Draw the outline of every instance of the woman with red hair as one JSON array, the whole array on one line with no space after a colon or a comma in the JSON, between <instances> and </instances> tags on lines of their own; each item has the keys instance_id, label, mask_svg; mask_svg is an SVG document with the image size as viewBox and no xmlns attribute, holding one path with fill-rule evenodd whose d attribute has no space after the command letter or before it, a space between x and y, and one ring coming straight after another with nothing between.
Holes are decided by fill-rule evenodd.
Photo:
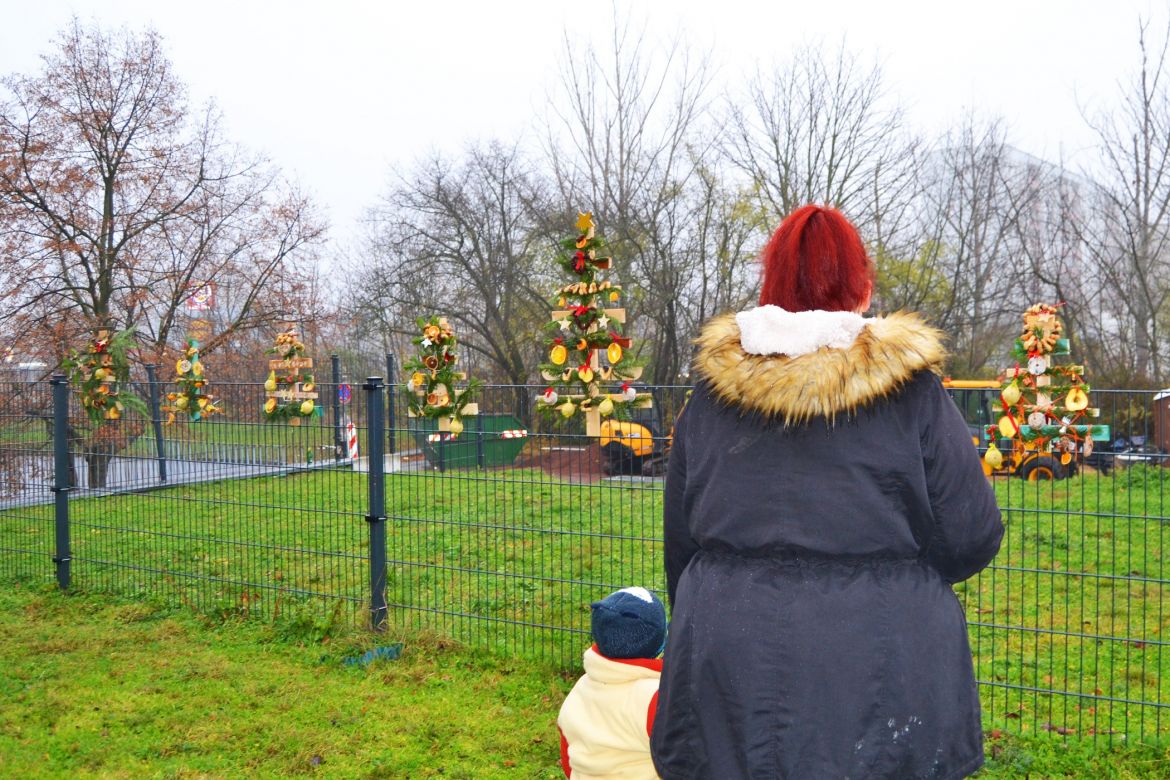
<instances>
[{"instance_id":1,"label":"woman with red hair","mask_svg":"<svg viewBox=\"0 0 1170 780\"><path fill-rule=\"evenodd\" d=\"M874 269L854 226L835 209L807 205L786 217L764 249L760 307L708 321L698 340L695 392L677 421L667 480L664 515L667 591L673 611L651 747L656 768L663 778L960 778L975 771L983 761L979 705L964 616L951 586L978 573L997 553L1004 526L962 418L936 376L944 356L939 333L908 312L865 319L873 286Z\"/></svg>"}]
</instances>

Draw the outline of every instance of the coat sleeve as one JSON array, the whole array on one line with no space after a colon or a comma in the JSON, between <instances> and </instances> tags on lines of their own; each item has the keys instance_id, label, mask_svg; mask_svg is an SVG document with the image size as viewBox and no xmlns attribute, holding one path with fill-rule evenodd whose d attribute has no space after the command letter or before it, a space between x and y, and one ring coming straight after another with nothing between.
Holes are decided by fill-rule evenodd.
<instances>
[{"instance_id":1,"label":"coat sleeve","mask_svg":"<svg viewBox=\"0 0 1170 780\"><path fill-rule=\"evenodd\" d=\"M972 577L989 564L998 551L1004 530L994 491L984 473L969 431L957 407L947 394L938 378L932 374L922 380L926 385L918 416L927 488L934 522L924 553L927 562L934 566L948 582L956 583Z\"/></svg>"},{"instance_id":2,"label":"coat sleeve","mask_svg":"<svg viewBox=\"0 0 1170 780\"><path fill-rule=\"evenodd\" d=\"M699 548L691 536L685 498L687 482L686 449L686 436L689 401L676 420L665 485L664 506L664 547L668 598L672 608L675 604L676 589L682 573Z\"/></svg>"},{"instance_id":3,"label":"coat sleeve","mask_svg":"<svg viewBox=\"0 0 1170 780\"><path fill-rule=\"evenodd\" d=\"M623 724L623 728L629 729L629 734L635 734L644 735L644 742L647 752L656 716L659 691L659 679L643 679L635 681L631 687L631 695L626 710L631 717L630 721Z\"/></svg>"}]
</instances>

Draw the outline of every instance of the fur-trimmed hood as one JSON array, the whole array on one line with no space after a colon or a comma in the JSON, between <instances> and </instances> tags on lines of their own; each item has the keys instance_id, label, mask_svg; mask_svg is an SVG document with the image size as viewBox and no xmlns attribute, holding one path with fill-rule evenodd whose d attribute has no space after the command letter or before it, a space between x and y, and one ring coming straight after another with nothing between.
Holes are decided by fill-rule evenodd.
<instances>
[{"instance_id":1,"label":"fur-trimmed hood","mask_svg":"<svg viewBox=\"0 0 1170 780\"><path fill-rule=\"evenodd\" d=\"M892 394L923 368L939 372L945 357L941 332L929 326L916 314L900 312L888 316L866 319L848 346L827 346L793 357L783 354L751 354L745 350L735 314L720 315L706 323L696 341L699 349L694 368L720 401L791 425L817 417L834 418L838 413L850 413L873 400ZM799 319L802 312L786 315Z\"/></svg>"}]
</instances>

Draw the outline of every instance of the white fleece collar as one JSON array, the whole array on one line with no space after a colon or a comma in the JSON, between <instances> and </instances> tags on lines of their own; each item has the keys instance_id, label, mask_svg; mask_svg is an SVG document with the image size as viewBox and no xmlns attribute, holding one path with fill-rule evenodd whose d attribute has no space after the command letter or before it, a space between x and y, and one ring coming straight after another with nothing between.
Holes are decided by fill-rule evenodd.
<instances>
[{"instance_id":1,"label":"white fleece collar","mask_svg":"<svg viewBox=\"0 0 1170 780\"><path fill-rule=\"evenodd\" d=\"M764 305L735 314L735 318L740 331L741 346L746 353L757 355L784 355L795 357L815 352L823 347L843 349L851 346L868 322L855 312L817 310L791 313L775 305Z\"/></svg>"}]
</instances>

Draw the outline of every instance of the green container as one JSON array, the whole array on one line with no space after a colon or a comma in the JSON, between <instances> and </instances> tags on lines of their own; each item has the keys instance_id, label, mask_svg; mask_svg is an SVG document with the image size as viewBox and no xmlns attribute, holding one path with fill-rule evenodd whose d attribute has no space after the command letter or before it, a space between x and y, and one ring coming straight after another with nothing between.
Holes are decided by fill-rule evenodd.
<instances>
[{"instance_id":1,"label":"green container","mask_svg":"<svg viewBox=\"0 0 1170 780\"><path fill-rule=\"evenodd\" d=\"M1109 425L1095 423L1090 425L1079 424L1071 426L1082 439L1087 433L1091 433L1091 438L1095 441L1105 443L1111 442L1111 430ZM1045 436L1053 437L1058 436L1062 427L1061 425L1045 425L1040 428L1040 433ZM1021 433L1028 434L1033 430L1030 426L1024 425L1020 427Z\"/></svg>"},{"instance_id":2,"label":"green container","mask_svg":"<svg viewBox=\"0 0 1170 780\"><path fill-rule=\"evenodd\" d=\"M512 465L524 446L528 436L507 435L523 429L521 423L515 416L506 414L480 414L463 418L464 430L458 437L450 438L449 432L440 432L437 419L430 418L410 418L410 429L417 445L432 466L442 469L458 468L497 467Z\"/></svg>"}]
</instances>

